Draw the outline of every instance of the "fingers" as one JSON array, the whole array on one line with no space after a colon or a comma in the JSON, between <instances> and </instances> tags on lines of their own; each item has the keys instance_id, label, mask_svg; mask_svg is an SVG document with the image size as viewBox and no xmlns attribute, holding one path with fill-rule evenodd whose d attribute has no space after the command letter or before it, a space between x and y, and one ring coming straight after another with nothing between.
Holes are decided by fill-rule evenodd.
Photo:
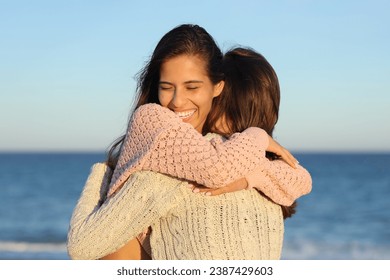
<instances>
[{"instance_id":1,"label":"fingers","mask_svg":"<svg viewBox=\"0 0 390 280\"><path fill-rule=\"evenodd\" d=\"M208 196L214 196L226 193L229 191L225 189L227 187L221 187L223 188L212 189L206 192L205 195Z\"/></svg>"},{"instance_id":2,"label":"fingers","mask_svg":"<svg viewBox=\"0 0 390 280\"><path fill-rule=\"evenodd\" d=\"M286 160L288 164L294 168L296 168L296 159L292 156L290 152L286 151Z\"/></svg>"},{"instance_id":3,"label":"fingers","mask_svg":"<svg viewBox=\"0 0 390 280\"><path fill-rule=\"evenodd\" d=\"M291 164L290 164L293 168L297 168L297 167L299 163L297 159L290 153L288 151L289 155Z\"/></svg>"},{"instance_id":4,"label":"fingers","mask_svg":"<svg viewBox=\"0 0 390 280\"><path fill-rule=\"evenodd\" d=\"M207 188L194 187L192 191L194 193L205 193L213 189Z\"/></svg>"},{"instance_id":5,"label":"fingers","mask_svg":"<svg viewBox=\"0 0 390 280\"><path fill-rule=\"evenodd\" d=\"M204 187L194 187L192 190L193 193L197 193L206 195L207 196L213 196L223 194L230 191L227 189L225 189L225 187L213 189Z\"/></svg>"},{"instance_id":6,"label":"fingers","mask_svg":"<svg viewBox=\"0 0 390 280\"><path fill-rule=\"evenodd\" d=\"M211 188L195 186L192 190L195 193L203 193L208 196L213 196L227 193L242 190L247 188L248 184L245 178L241 178L223 187L219 188L211 189Z\"/></svg>"},{"instance_id":7,"label":"fingers","mask_svg":"<svg viewBox=\"0 0 390 280\"><path fill-rule=\"evenodd\" d=\"M296 169L299 163L291 153L271 137L269 137L269 146L266 150L274 153L281 157L284 161L292 167Z\"/></svg>"},{"instance_id":8,"label":"fingers","mask_svg":"<svg viewBox=\"0 0 390 280\"><path fill-rule=\"evenodd\" d=\"M210 190L214 190L213 189L205 187L201 185L194 183L190 183L192 184L188 184L189 189L194 193L204 193Z\"/></svg>"},{"instance_id":9,"label":"fingers","mask_svg":"<svg viewBox=\"0 0 390 280\"><path fill-rule=\"evenodd\" d=\"M283 148L282 149L279 155L284 161L292 167L295 168L297 168L298 163L299 163L291 153L287 150Z\"/></svg>"}]
</instances>

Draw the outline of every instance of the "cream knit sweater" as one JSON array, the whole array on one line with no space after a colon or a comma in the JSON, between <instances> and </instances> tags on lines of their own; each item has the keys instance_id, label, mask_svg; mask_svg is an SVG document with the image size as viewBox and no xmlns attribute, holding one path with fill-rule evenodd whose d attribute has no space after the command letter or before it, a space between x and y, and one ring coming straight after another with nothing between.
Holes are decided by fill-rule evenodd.
<instances>
[{"instance_id":1,"label":"cream knit sweater","mask_svg":"<svg viewBox=\"0 0 390 280\"><path fill-rule=\"evenodd\" d=\"M281 255L284 228L281 208L254 190L240 191L212 197L192 193L190 189L186 187L187 183L162 174L146 171L137 172L132 175L118 193L99 207L99 201L101 197L101 185L106 186L110 171L105 164L95 164L76 207L72 218L68 236L68 253L72 259L97 259L117 250L145 229L146 225L151 225L150 243L152 248L152 258L168 260L173 259L233 259L237 260L250 259L279 259Z\"/></svg>"}]
</instances>

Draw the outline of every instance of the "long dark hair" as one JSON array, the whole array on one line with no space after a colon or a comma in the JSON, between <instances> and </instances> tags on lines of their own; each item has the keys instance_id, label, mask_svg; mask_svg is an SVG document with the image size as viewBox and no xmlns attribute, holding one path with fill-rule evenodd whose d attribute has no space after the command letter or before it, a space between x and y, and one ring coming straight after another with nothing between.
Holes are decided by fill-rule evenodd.
<instances>
[{"instance_id":1,"label":"long dark hair","mask_svg":"<svg viewBox=\"0 0 390 280\"><path fill-rule=\"evenodd\" d=\"M241 132L250 127L259 127L263 129L271 136L278 120L280 100L280 88L278 78L272 66L263 56L252 49L239 47L231 50L226 53L223 60L223 66L225 74L225 85L222 94L218 97L214 98L213 106L206 122L204 129L221 134L227 137L236 132ZM283 215L286 219L295 213L296 201L292 206L288 207L282 206ZM226 119L227 131L222 131L215 125L220 118ZM267 152L266 155L269 160L278 160L278 155Z\"/></svg>"},{"instance_id":2,"label":"long dark hair","mask_svg":"<svg viewBox=\"0 0 390 280\"><path fill-rule=\"evenodd\" d=\"M158 93L158 85L160 77L160 73L161 65L166 61L172 58L182 55L190 55L199 57L205 62L207 74L213 84L221 82L224 78L224 74L222 70L222 63L223 55L212 36L203 28L197 25L187 24L183 24L173 29L164 35L156 46L150 59L143 69L137 74L137 96L134 110L142 105L150 103L155 103L159 104ZM113 169L115 168L125 136L123 135L114 142L109 150L107 164Z\"/></svg>"}]
</instances>

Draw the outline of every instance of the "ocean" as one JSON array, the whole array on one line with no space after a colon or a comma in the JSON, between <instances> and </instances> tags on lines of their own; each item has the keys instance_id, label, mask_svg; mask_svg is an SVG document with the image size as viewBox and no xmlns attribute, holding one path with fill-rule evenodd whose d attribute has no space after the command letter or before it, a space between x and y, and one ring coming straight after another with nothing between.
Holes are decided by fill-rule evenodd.
<instances>
[{"instance_id":1,"label":"ocean","mask_svg":"<svg viewBox=\"0 0 390 280\"><path fill-rule=\"evenodd\" d=\"M313 181L313 189L310 194L299 199L297 213L285 222L285 235L282 259L313 260L339 260L344 259L359 260L371 260L390 259L390 154L348 153L296 153L296 157L311 173ZM104 153L0 153L0 188L1 192L0 215L0 259L51 260L65 260L69 258L66 252L66 236L71 215L93 162L105 161Z\"/></svg>"}]
</instances>

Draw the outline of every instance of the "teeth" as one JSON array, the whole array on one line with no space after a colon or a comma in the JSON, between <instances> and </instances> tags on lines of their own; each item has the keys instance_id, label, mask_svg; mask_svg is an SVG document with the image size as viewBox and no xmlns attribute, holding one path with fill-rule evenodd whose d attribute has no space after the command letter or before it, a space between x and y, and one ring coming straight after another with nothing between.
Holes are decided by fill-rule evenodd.
<instances>
[{"instance_id":1,"label":"teeth","mask_svg":"<svg viewBox=\"0 0 390 280\"><path fill-rule=\"evenodd\" d=\"M180 118L184 119L189 117L196 111L194 110L190 110L192 111L180 112L176 112L176 113Z\"/></svg>"}]
</instances>

